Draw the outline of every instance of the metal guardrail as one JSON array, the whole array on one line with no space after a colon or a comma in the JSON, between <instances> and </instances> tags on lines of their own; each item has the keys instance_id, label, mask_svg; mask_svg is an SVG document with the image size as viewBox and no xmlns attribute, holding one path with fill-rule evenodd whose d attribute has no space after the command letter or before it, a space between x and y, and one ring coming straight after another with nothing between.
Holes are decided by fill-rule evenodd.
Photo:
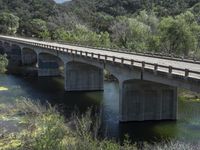
<instances>
[{"instance_id":1,"label":"metal guardrail","mask_svg":"<svg viewBox=\"0 0 200 150\"><path fill-rule=\"evenodd\" d=\"M180 56L173 54L160 53L154 52L143 52L131 51L133 50L122 48L124 49L116 49L112 48L98 47L86 45L78 43L62 41L44 40L38 38L32 37L25 37L17 35L18 36L14 36L18 38L23 38L33 40L47 42L57 43L59 44L75 46L81 47L94 49L99 50L110 51L115 52L128 54L132 54L142 56L144 56L158 58L170 60L180 61L184 62L195 63L200 64L200 60L194 56L195 57L184 56Z\"/></svg>"},{"instance_id":2,"label":"metal guardrail","mask_svg":"<svg viewBox=\"0 0 200 150\"><path fill-rule=\"evenodd\" d=\"M187 69L177 68L176 67L163 65L151 63L148 62L135 60L131 59L127 59L119 57L106 55L98 54L90 52L83 51L72 49L65 48L57 46L54 46L50 44L41 44L41 43L25 41L17 39L12 39L3 37L0 37L0 38L5 40L5 39L9 41L18 42L18 43L30 45L42 48L46 48L57 51L64 52L75 55L77 55L85 57L90 57L90 58L99 60L108 61L114 63L118 63L123 65L127 65L140 68L143 70L147 69L152 70L153 70L154 73L157 74L157 72L162 72L166 73L170 76L172 75L176 75L183 76L185 79L190 78L200 79L200 72ZM200 63L196 62L192 62L195 63L200 64Z\"/></svg>"},{"instance_id":3,"label":"metal guardrail","mask_svg":"<svg viewBox=\"0 0 200 150\"><path fill-rule=\"evenodd\" d=\"M59 44L75 46L89 48L99 50L110 51L115 52L128 54L132 54L142 56L144 56L158 58L171 60L182 61L192 63L196 63L200 64L200 60L198 60L198 59L194 57L178 56L174 54L168 54L168 55L164 53L147 52L141 52L133 51L129 49L116 49L100 47L95 47L86 45L82 45L77 43L78 44L74 43L70 43L66 42L56 41ZM55 41L51 41L54 42L55 42Z\"/></svg>"}]
</instances>

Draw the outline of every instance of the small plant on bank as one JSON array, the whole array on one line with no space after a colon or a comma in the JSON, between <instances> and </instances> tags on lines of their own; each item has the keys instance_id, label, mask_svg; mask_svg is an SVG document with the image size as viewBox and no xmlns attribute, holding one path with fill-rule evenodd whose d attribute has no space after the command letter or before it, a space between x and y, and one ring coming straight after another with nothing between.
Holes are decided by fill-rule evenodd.
<instances>
[{"instance_id":1,"label":"small plant on bank","mask_svg":"<svg viewBox=\"0 0 200 150\"><path fill-rule=\"evenodd\" d=\"M7 72L6 71L6 69L8 65L8 58L7 60L6 55L0 55L0 74L3 73Z\"/></svg>"}]
</instances>

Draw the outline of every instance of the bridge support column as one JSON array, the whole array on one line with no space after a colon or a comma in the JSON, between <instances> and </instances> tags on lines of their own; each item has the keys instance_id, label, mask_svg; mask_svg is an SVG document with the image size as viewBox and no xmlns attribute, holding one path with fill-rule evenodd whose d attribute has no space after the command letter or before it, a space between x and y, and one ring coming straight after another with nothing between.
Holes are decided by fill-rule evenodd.
<instances>
[{"instance_id":1,"label":"bridge support column","mask_svg":"<svg viewBox=\"0 0 200 150\"><path fill-rule=\"evenodd\" d=\"M38 76L41 77L57 76L58 76L60 75L59 66L57 63L58 62L52 61L40 61L39 59L38 68Z\"/></svg>"},{"instance_id":2,"label":"bridge support column","mask_svg":"<svg viewBox=\"0 0 200 150\"><path fill-rule=\"evenodd\" d=\"M177 118L177 88L161 84L144 81L134 80L130 80L132 81L127 81L120 85L120 120L121 122L136 121L157 120L176 120Z\"/></svg>"},{"instance_id":3,"label":"bridge support column","mask_svg":"<svg viewBox=\"0 0 200 150\"><path fill-rule=\"evenodd\" d=\"M65 65L65 90L68 91L94 91L103 90L103 69L94 66L81 63L73 62Z\"/></svg>"},{"instance_id":4,"label":"bridge support column","mask_svg":"<svg viewBox=\"0 0 200 150\"><path fill-rule=\"evenodd\" d=\"M22 65L31 65L37 62L37 54L33 52L29 51L22 50L21 58L22 56L21 60L22 58Z\"/></svg>"}]
</instances>

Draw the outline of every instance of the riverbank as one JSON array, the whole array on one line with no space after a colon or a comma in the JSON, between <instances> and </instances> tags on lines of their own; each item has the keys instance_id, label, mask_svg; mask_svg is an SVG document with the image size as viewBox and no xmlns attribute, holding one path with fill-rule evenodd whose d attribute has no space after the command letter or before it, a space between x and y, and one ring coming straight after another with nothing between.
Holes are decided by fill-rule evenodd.
<instances>
[{"instance_id":1,"label":"riverbank","mask_svg":"<svg viewBox=\"0 0 200 150\"><path fill-rule=\"evenodd\" d=\"M132 144L126 139L122 145L114 141L105 139L99 139L98 136L99 123L99 119L91 116L91 111L89 110L83 115L73 114L70 120L66 120L56 109L56 107L52 107L50 104L42 105L38 102L34 102L26 98L22 98L11 104L0 104L0 150L8 150L12 149L19 150L31 149L44 150L53 150L55 149L64 150L118 150L116 149L128 150L137 149L138 145ZM171 141L169 142L152 145L145 143L142 145L143 149L174 149L178 150L187 149L197 149L200 145L200 143L186 143L179 141Z\"/></svg>"}]
</instances>

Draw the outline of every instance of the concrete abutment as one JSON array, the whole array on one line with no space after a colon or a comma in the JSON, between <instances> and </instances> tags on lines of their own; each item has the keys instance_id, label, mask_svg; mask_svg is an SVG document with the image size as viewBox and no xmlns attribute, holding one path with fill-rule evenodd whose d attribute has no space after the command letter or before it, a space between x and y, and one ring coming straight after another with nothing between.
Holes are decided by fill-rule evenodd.
<instances>
[{"instance_id":1,"label":"concrete abutment","mask_svg":"<svg viewBox=\"0 0 200 150\"><path fill-rule=\"evenodd\" d=\"M62 61L59 57L46 53L39 53L41 54L37 54L38 66L38 76L40 77L61 76L62 76L61 66L65 66L64 65Z\"/></svg>"},{"instance_id":2,"label":"concrete abutment","mask_svg":"<svg viewBox=\"0 0 200 150\"><path fill-rule=\"evenodd\" d=\"M126 81L121 84L120 91L121 96L120 97L120 121L122 122L137 121L158 120L176 120L177 118L177 88L162 84L139 80L129 80L131 81Z\"/></svg>"},{"instance_id":3,"label":"concrete abutment","mask_svg":"<svg viewBox=\"0 0 200 150\"><path fill-rule=\"evenodd\" d=\"M65 65L65 90L68 91L99 91L103 90L103 86L104 80L103 68L99 68L95 66L77 62L70 62Z\"/></svg>"}]
</instances>

